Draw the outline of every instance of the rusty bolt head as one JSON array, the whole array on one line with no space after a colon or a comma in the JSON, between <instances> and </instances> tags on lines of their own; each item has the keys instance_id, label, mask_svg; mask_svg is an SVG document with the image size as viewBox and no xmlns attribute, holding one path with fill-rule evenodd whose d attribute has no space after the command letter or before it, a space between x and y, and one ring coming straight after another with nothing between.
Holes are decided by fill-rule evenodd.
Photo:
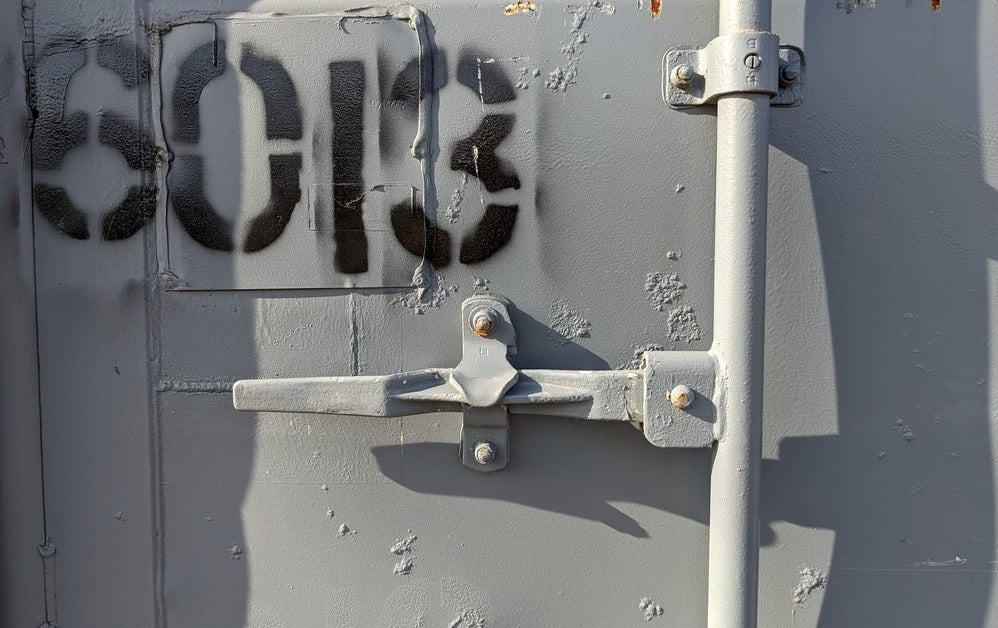
<instances>
[{"instance_id":1,"label":"rusty bolt head","mask_svg":"<svg viewBox=\"0 0 998 628\"><path fill-rule=\"evenodd\" d=\"M490 337L495 328L498 323L499 318L497 313L492 308L479 308L472 313L471 320L471 324L472 328L477 335L484 338Z\"/></svg>"},{"instance_id":2,"label":"rusty bolt head","mask_svg":"<svg viewBox=\"0 0 998 628\"><path fill-rule=\"evenodd\" d=\"M761 68L762 60L759 54L755 53L750 53L745 56L744 61L745 66L750 69L756 69Z\"/></svg>"},{"instance_id":3,"label":"rusty bolt head","mask_svg":"<svg viewBox=\"0 0 998 628\"><path fill-rule=\"evenodd\" d=\"M790 85L798 79L800 75L800 68L799 64L793 63L785 63L781 65L779 79L780 85L785 87Z\"/></svg>"},{"instance_id":4,"label":"rusty bolt head","mask_svg":"<svg viewBox=\"0 0 998 628\"><path fill-rule=\"evenodd\" d=\"M473 451L475 459L479 464L486 465L492 462L496 456L496 448L493 443L486 441L479 441L474 447Z\"/></svg>"},{"instance_id":5,"label":"rusty bolt head","mask_svg":"<svg viewBox=\"0 0 998 628\"><path fill-rule=\"evenodd\" d=\"M682 88L689 87L695 76L695 70L690 64L682 64L675 67L672 73L671 81L675 87Z\"/></svg>"},{"instance_id":6,"label":"rusty bolt head","mask_svg":"<svg viewBox=\"0 0 998 628\"><path fill-rule=\"evenodd\" d=\"M688 386L684 384L679 384L673 388L669 393L669 400L674 407L678 409L686 409L692 404L695 398L695 392Z\"/></svg>"}]
</instances>

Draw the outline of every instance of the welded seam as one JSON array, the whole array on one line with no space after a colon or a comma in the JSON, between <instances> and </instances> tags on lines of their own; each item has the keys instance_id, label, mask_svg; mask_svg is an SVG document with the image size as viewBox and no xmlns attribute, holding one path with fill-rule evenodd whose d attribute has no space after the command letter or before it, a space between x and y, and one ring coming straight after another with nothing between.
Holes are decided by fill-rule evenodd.
<instances>
[{"instance_id":1,"label":"welded seam","mask_svg":"<svg viewBox=\"0 0 998 628\"><path fill-rule=\"evenodd\" d=\"M34 192L33 141L37 114L36 99L34 23L34 0L24 0L21 4L21 16L23 32L22 45L22 64L25 74L25 87L26 105L30 114L27 140L24 148L26 157L22 158L22 163L28 166L32 261L31 265L35 352L35 361L39 450L39 469L41 488L42 540L40 546L50 544L48 521L46 486L43 408L38 288L35 204ZM54 578L55 560L42 558L43 611L46 623L54 623L56 610ZM53 583L50 588L48 569L53 569ZM53 603L50 605L50 595Z\"/></svg>"},{"instance_id":2,"label":"welded seam","mask_svg":"<svg viewBox=\"0 0 998 628\"><path fill-rule=\"evenodd\" d=\"M153 221L144 231L144 275L146 294L145 304L146 334L150 473L150 508L152 540L153 594L153 607L154 625L158 628L166 627L165 582L165 523L163 477L162 410L160 392L153 382L159 382L162 375L162 296L158 275L159 249L157 221ZM139 129L151 127L153 122L151 83L148 90L138 88L137 124ZM146 28L147 19L145 3L140 0L134 0L133 5L136 35L143 34L147 57L151 58L152 49ZM158 79L160 103L159 120L162 125L162 82ZM162 52L158 49L159 71L162 64ZM158 176L158 172L143 174L143 178ZM165 160L168 169L169 159L160 161L159 168ZM135 46L141 45L137 38ZM166 185L157 187L162 191Z\"/></svg>"}]
</instances>

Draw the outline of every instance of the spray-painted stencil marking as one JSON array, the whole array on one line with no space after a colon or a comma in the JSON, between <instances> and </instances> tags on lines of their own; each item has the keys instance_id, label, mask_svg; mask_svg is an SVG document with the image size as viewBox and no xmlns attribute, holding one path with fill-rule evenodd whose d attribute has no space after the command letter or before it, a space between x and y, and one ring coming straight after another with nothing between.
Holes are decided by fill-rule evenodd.
<instances>
[{"instance_id":1,"label":"spray-painted stencil marking","mask_svg":"<svg viewBox=\"0 0 998 628\"><path fill-rule=\"evenodd\" d=\"M262 95L265 138L283 142L282 147L304 141L303 107L294 79L282 60L262 53L250 44L241 45L238 68L227 62L226 41L218 37L189 51L179 63L163 117L172 123L168 139L171 161L166 178L169 205L185 232L198 244L211 250L252 254L267 249L281 238L303 196L299 180L303 166L301 149L270 154L270 198L249 221L239 243L236 225L220 213L208 199L201 113L203 93L212 81L234 71L249 79ZM364 215L364 196L369 190L364 178L365 131L364 108L369 100L364 60L332 60L328 63L331 161L333 266L337 272L350 275L369 272L369 247ZM496 155L496 149L515 129L515 114L502 111L485 114L484 108L514 102L518 94L511 79L494 58L479 50L464 49L455 68L457 82L476 93L484 115L472 135L454 142L446 163L489 193L521 187L516 168ZM59 169L68 152L87 144L92 122L84 112L67 113L65 94L72 75L86 65L89 51L79 38L66 38L50 45L38 66L34 95L37 112L33 149L34 168L41 170ZM104 215L100 231L106 240L128 239L151 220L156 210L157 190L153 179L158 163L156 145L136 121L107 110L99 118L97 140L121 153L130 168L143 172L150 183L131 187L123 201ZM409 122L421 119L424 101L447 84L446 56L443 50L412 58L390 81L386 76L379 81L379 136L382 155L410 146L388 122L388 109L396 107ZM452 237L427 211L414 193L412 201L397 204L389 210L392 234L403 249L441 269L451 262ZM487 203L482 192L482 217L460 238L459 257L462 264L476 264L491 258L511 241L520 205ZM64 188L40 182L34 189L37 210L63 234L80 240L91 237L87 214L75 207ZM148 87L148 60L130 40L106 39L96 43L98 64L119 74L129 89ZM457 191L448 215L455 223L462 193ZM391 71L379 55L378 74Z\"/></svg>"}]
</instances>

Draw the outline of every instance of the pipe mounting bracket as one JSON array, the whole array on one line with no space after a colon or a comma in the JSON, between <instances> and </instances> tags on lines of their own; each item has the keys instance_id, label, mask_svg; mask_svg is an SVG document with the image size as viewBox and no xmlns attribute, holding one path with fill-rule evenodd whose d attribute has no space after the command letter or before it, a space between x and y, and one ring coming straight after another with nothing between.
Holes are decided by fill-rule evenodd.
<instances>
[{"instance_id":1,"label":"pipe mounting bracket","mask_svg":"<svg viewBox=\"0 0 998 628\"><path fill-rule=\"evenodd\" d=\"M769 94L773 106L790 107L799 105L802 100L804 80L804 57L800 48L780 45L778 36L768 32L743 31L717 37L702 49L693 47L673 47L664 54L662 69L662 91L664 100L669 106L677 109L712 104L722 95L737 93Z\"/></svg>"}]
</instances>

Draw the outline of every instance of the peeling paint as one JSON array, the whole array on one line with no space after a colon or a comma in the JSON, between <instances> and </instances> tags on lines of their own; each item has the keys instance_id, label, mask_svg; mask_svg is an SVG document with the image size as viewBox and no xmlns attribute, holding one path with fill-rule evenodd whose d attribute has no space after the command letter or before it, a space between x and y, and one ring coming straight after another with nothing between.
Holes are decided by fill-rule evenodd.
<instances>
[{"instance_id":1,"label":"peeling paint","mask_svg":"<svg viewBox=\"0 0 998 628\"><path fill-rule=\"evenodd\" d=\"M854 9L861 8L868 8L870 9L875 8L876 0L839 0L836 5L837 8L843 10L847 13L851 13Z\"/></svg>"},{"instance_id":2,"label":"peeling paint","mask_svg":"<svg viewBox=\"0 0 998 628\"><path fill-rule=\"evenodd\" d=\"M473 277L474 293L485 293L489 292L489 286L490 280L486 278L475 276L477 277Z\"/></svg>"},{"instance_id":3,"label":"peeling paint","mask_svg":"<svg viewBox=\"0 0 998 628\"><path fill-rule=\"evenodd\" d=\"M588 40L588 34L582 30L594 9L605 15L611 15L616 11L612 4L600 2L600 0L589 0L591 1L572 10L573 18L572 25L569 31L569 40L562 45L561 52L565 55L567 62L564 67L559 66L549 73L544 86L554 91L566 92L568 88L576 84L579 73L579 58L583 51L583 46Z\"/></svg>"},{"instance_id":4,"label":"peeling paint","mask_svg":"<svg viewBox=\"0 0 998 628\"><path fill-rule=\"evenodd\" d=\"M422 265L414 272L413 283L413 291L399 296L393 303L400 304L409 309L415 314L421 315L431 308L439 308L446 300L450 296L458 291L458 286L450 282L439 272L429 267Z\"/></svg>"},{"instance_id":5,"label":"peeling paint","mask_svg":"<svg viewBox=\"0 0 998 628\"><path fill-rule=\"evenodd\" d=\"M238 544L233 544L228 550L231 558L238 560L242 558L243 551L242 547Z\"/></svg>"},{"instance_id":6,"label":"peeling paint","mask_svg":"<svg viewBox=\"0 0 998 628\"><path fill-rule=\"evenodd\" d=\"M907 422L902 418L900 418L894 422L894 430L898 432L906 442L912 442L915 438L914 434Z\"/></svg>"},{"instance_id":7,"label":"peeling paint","mask_svg":"<svg viewBox=\"0 0 998 628\"><path fill-rule=\"evenodd\" d=\"M590 337L591 326L590 322L572 309L566 301L556 301L551 307L549 325L558 337L558 344L566 344L576 339Z\"/></svg>"},{"instance_id":8,"label":"peeling paint","mask_svg":"<svg viewBox=\"0 0 998 628\"><path fill-rule=\"evenodd\" d=\"M450 577L446 577L441 580L441 603L442 607L454 613L454 619L447 625L451 628L484 628L487 624L487 618L491 616L491 611L484 595L475 585Z\"/></svg>"},{"instance_id":9,"label":"peeling paint","mask_svg":"<svg viewBox=\"0 0 998 628\"><path fill-rule=\"evenodd\" d=\"M356 534L356 531L351 529L347 524L341 524L339 527L337 537L343 537Z\"/></svg>"},{"instance_id":10,"label":"peeling paint","mask_svg":"<svg viewBox=\"0 0 998 628\"><path fill-rule=\"evenodd\" d=\"M523 67L519 69L520 75L519 79L515 85L517 89L525 90L529 88L530 82L539 77L541 73L540 69L536 67L533 68Z\"/></svg>"},{"instance_id":11,"label":"peeling paint","mask_svg":"<svg viewBox=\"0 0 998 628\"><path fill-rule=\"evenodd\" d=\"M939 12L941 9L941 0L930 0L930 6L933 12Z\"/></svg>"},{"instance_id":12,"label":"peeling paint","mask_svg":"<svg viewBox=\"0 0 998 628\"><path fill-rule=\"evenodd\" d=\"M672 341L684 341L691 343L702 338L702 331L699 325L694 310L690 307L686 306L671 310L668 317L669 336Z\"/></svg>"},{"instance_id":13,"label":"peeling paint","mask_svg":"<svg viewBox=\"0 0 998 628\"><path fill-rule=\"evenodd\" d=\"M413 545L417 538L410 529L407 536L397 539L395 543L389 548L389 552L393 554L400 555L411 552L413 548Z\"/></svg>"},{"instance_id":14,"label":"peeling paint","mask_svg":"<svg viewBox=\"0 0 998 628\"><path fill-rule=\"evenodd\" d=\"M413 569L414 565L412 558L408 557L404 557L394 565L393 572L396 575L409 575Z\"/></svg>"},{"instance_id":15,"label":"peeling paint","mask_svg":"<svg viewBox=\"0 0 998 628\"><path fill-rule=\"evenodd\" d=\"M462 171L460 183L450 195L450 201L445 211L445 218L452 224L457 222L460 216L460 206L464 198L464 190L468 182L468 174Z\"/></svg>"},{"instance_id":16,"label":"peeling paint","mask_svg":"<svg viewBox=\"0 0 998 628\"><path fill-rule=\"evenodd\" d=\"M800 574L800 580L790 593L791 598L795 606L803 604L810 598L812 593L824 588L828 581L828 577L821 570L814 567L801 567Z\"/></svg>"},{"instance_id":17,"label":"peeling paint","mask_svg":"<svg viewBox=\"0 0 998 628\"><path fill-rule=\"evenodd\" d=\"M659 272L647 274L645 285L645 289L654 308L663 313L668 306L677 302L682 296L688 285L680 280L676 274L665 275Z\"/></svg>"},{"instance_id":18,"label":"peeling paint","mask_svg":"<svg viewBox=\"0 0 998 628\"><path fill-rule=\"evenodd\" d=\"M939 561L935 560L928 560L917 562L913 565L916 567L940 567L964 565L967 561L967 559L956 556L950 560L943 560Z\"/></svg>"},{"instance_id":19,"label":"peeling paint","mask_svg":"<svg viewBox=\"0 0 998 628\"><path fill-rule=\"evenodd\" d=\"M664 614L664 610L663 607L654 602L651 598L645 597L640 600L638 606L639 610L643 611L644 617L646 621L650 621Z\"/></svg>"},{"instance_id":20,"label":"peeling paint","mask_svg":"<svg viewBox=\"0 0 998 628\"><path fill-rule=\"evenodd\" d=\"M228 393L232 392L235 381L234 379L223 379L187 380L168 378L162 378L157 387L157 392L201 393Z\"/></svg>"},{"instance_id":21,"label":"peeling paint","mask_svg":"<svg viewBox=\"0 0 998 628\"><path fill-rule=\"evenodd\" d=\"M651 0L650 5L651 9L651 13L653 20L659 19L661 14L662 4L662 0Z\"/></svg>"},{"instance_id":22,"label":"peeling paint","mask_svg":"<svg viewBox=\"0 0 998 628\"><path fill-rule=\"evenodd\" d=\"M632 359L628 362L620 364L617 368L620 370L632 370L639 369L642 363L643 355L646 351L660 351L665 350L665 347L659 344L652 343L644 346L635 346L634 349Z\"/></svg>"}]
</instances>

